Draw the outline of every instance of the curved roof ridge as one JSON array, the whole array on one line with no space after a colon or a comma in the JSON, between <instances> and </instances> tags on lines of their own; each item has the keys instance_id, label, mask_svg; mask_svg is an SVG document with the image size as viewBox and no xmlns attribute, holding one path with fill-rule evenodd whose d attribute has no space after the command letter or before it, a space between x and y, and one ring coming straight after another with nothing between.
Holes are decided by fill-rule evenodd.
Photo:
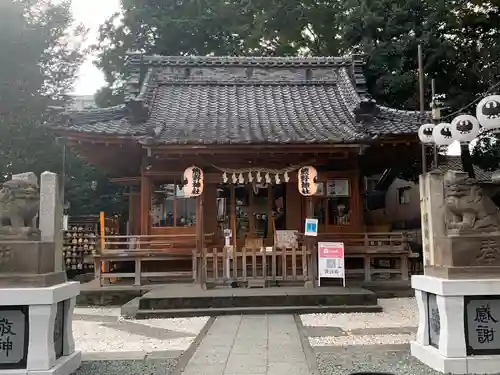
<instances>
[{"instance_id":1,"label":"curved roof ridge","mask_svg":"<svg viewBox=\"0 0 500 375\"><path fill-rule=\"evenodd\" d=\"M277 57L273 56L269 57L241 56L174 56L152 55L144 55L140 53L128 53L126 60L126 65L133 65L143 63L150 65L167 66L256 66L274 67L291 66L297 67L332 66L351 66L353 62L353 58L349 56L341 57L330 56L312 57L295 57L297 56Z\"/></svg>"},{"instance_id":2,"label":"curved roof ridge","mask_svg":"<svg viewBox=\"0 0 500 375\"><path fill-rule=\"evenodd\" d=\"M123 118L127 116L129 112L127 106L123 104L113 106L104 108L95 108L80 110L73 110L65 111L62 115L69 117L72 123L77 124L84 123L115 120Z\"/></svg>"}]
</instances>

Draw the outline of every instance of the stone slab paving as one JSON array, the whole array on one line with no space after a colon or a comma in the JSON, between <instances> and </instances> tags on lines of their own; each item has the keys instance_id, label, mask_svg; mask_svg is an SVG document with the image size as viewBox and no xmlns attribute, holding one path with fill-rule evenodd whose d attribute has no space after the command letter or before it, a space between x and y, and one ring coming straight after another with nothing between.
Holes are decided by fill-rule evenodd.
<instances>
[{"instance_id":1,"label":"stone slab paving","mask_svg":"<svg viewBox=\"0 0 500 375\"><path fill-rule=\"evenodd\" d=\"M293 315L248 315L244 316L226 316L218 317L200 344L184 370L184 375L309 375L309 370L297 327Z\"/></svg>"}]
</instances>

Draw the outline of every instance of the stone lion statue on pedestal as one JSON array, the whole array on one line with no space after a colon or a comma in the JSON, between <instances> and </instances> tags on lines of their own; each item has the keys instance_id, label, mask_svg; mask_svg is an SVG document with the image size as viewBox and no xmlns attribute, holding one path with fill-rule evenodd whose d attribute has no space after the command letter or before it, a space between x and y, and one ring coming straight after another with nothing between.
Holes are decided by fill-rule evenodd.
<instances>
[{"instance_id":1,"label":"stone lion statue on pedestal","mask_svg":"<svg viewBox=\"0 0 500 375\"><path fill-rule=\"evenodd\" d=\"M445 191L446 223L447 229L451 232L461 233L468 232L500 232L500 210L495 204L489 196L485 195L483 190L480 186L474 179L464 178L451 181L445 185Z\"/></svg>"},{"instance_id":2,"label":"stone lion statue on pedestal","mask_svg":"<svg viewBox=\"0 0 500 375\"><path fill-rule=\"evenodd\" d=\"M31 240L35 240L40 238L40 232L34 225L34 220L38 212L40 204L40 195L38 185L28 181L18 180L11 180L2 184L0 190L0 240L20 239Z\"/></svg>"}]
</instances>

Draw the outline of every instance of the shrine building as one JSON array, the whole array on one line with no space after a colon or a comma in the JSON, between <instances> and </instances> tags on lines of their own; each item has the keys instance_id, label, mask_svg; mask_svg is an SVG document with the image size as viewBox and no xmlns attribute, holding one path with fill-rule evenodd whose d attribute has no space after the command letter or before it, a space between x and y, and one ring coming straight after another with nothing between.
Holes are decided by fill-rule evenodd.
<instances>
[{"instance_id":1,"label":"shrine building","mask_svg":"<svg viewBox=\"0 0 500 375\"><path fill-rule=\"evenodd\" d=\"M421 148L417 135L418 127L430 119L415 112L384 107L369 98L363 73L363 60L356 58L318 57L310 58L270 57L173 57L132 54L127 56L127 74L125 103L114 107L66 112L54 124L57 133L65 138L72 151L111 177L112 181L129 186L127 196L129 208L128 231L115 238L103 240L103 260L113 262L112 256L104 259L107 250L129 251L135 258L147 253L158 258L134 269L135 283L141 283L141 278L183 273L198 281L229 279L240 281L262 278L266 281L309 280L315 277L315 246L319 240L345 243L345 256L363 259L360 269L352 271L369 280L377 272L373 254L395 258L401 262L398 272L403 279L408 278L407 262L411 253L407 246L404 233L392 231L382 220L372 218L366 203L366 178L393 168L402 168L420 159ZM303 237L306 217L318 219L317 237L312 241ZM225 263L230 258L234 264Z\"/></svg>"}]
</instances>

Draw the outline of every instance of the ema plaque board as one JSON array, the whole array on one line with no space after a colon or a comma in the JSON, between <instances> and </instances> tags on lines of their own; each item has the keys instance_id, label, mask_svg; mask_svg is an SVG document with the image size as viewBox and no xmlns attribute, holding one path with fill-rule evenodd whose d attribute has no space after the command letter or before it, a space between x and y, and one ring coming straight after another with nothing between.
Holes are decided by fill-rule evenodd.
<instances>
[{"instance_id":1,"label":"ema plaque board","mask_svg":"<svg viewBox=\"0 0 500 375\"><path fill-rule=\"evenodd\" d=\"M440 321L440 316L439 309L437 303L437 297L435 294L427 293L428 303L428 310L429 332L429 344L439 349L440 329L441 328Z\"/></svg>"},{"instance_id":2,"label":"ema plaque board","mask_svg":"<svg viewBox=\"0 0 500 375\"><path fill-rule=\"evenodd\" d=\"M500 300L499 296L475 296L464 298L464 306L465 310L464 319L467 353L469 355L495 355L500 354Z\"/></svg>"},{"instance_id":3,"label":"ema plaque board","mask_svg":"<svg viewBox=\"0 0 500 375\"><path fill-rule=\"evenodd\" d=\"M28 308L24 306L6 306L0 308L0 370L9 369L21 369L26 367L26 363L28 348L28 335L29 331Z\"/></svg>"}]
</instances>

